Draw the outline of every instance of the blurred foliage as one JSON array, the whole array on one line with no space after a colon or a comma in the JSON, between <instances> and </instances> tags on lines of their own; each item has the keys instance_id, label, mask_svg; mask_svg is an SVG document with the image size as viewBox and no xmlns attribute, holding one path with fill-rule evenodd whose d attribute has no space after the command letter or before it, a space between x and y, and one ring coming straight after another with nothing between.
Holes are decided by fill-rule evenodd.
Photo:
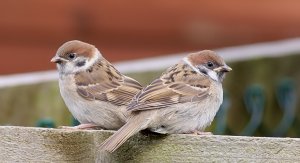
<instances>
[{"instance_id":1,"label":"blurred foliage","mask_svg":"<svg viewBox=\"0 0 300 163\"><path fill-rule=\"evenodd\" d=\"M228 74L224 82L224 89L227 93L227 101L226 110L223 114L228 116L224 119L219 119L222 123L226 122L226 128L220 124L218 124L221 129L217 129L215 121L208 130L213 131L217 131L216 133L220 134L241 135L252 117L251 112L247 111L245 104L245 96L247 88L257 84L262 87L264 95L263 117L261 122L254 132L254 136L271 136L281 122L284 115L283 110L279 103L277 93L279 83L284 79L289 79L293 81L297 99L294 101L299 101L300 84L300 75L299 71L300 67L300 55L290 55L290 56L271 58L260 58L252 60L229 63L227 64L234 69ZM59 93L58 82L54 82L42 83L34 85L4 88L0 89L0 125L8 125L35 126L40 119L52 118L57 126L75 124ZM295 119L291 124L291 126L283 136L296 137L300 137L300 116L299 103L296 103ZM147 72L131 74L127 75L141 82L144 86L148 84L154 79L160 76L163 70L156 72Z\"/></svg>"},{"instance_id":2,"label":"blurred foliage","mask_svg":"<svg viewBox=\"0 0 300 163\"><path fill-rule=\"evenodd\" d=\"M59 93L58 82L50 82L46 83L43 83L32 85L21 86L4 88L0 89L0 125L10 125L31 126L35 126L41 118L42 119L53 118L57 124L62 125L70 125L71 117Z\"/></svg>"},{"instance_id":3,"label":"blurred foliage","mask_svg":"<svg viewBox=\"0 0 300 163\"><path fill-rule=\"evenodd\" d=\"M231 100L231 106L229 112L228 122L227 122L229 131L227 132L238 136L245 127L249 121L251 116L246 110L243 98L244 98L245 89L249 86L257 83L263 87L265 95L265 104L262 124L260 126L254 135L259 136L271 136L272 131L278 126L283 116L282 110L280 109L276 95L276 90L279 82L283 79L288 78L298 83L300 82L300 71L299 73L300 65L300 55L292 55L288 56L275 58L259 58L254 60L238 62L229 64L233 69L233 71L227 75L224 83L224 87L229 93ZM292 126L285 135L286 136L295 137L300 136L299 131L300 119L299 112L300 114L299 103L296 103L296 118ZM299 101L300 84L294 85L297 93L297 101Z\"/></svg>"}]
</instances>

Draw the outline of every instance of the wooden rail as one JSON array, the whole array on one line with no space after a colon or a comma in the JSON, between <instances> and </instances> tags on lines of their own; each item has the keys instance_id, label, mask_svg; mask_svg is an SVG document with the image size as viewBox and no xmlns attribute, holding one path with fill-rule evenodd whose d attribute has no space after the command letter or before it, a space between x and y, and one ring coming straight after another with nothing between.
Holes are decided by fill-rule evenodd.
<instances>
[{"instance_id":1,"label":"wooden rail","mask_svg":"<svg viewBox=\"0 0 300 163\"><path fill-rule=\"evenodd\" d=\"M211 135L212 136L184 135L168 135L170 136L140 134L132 138L113 154L104 153L99 151L97 147L113 132L109 131L99 131L91 130L87 131L73 130L47 129L40 128L22 127L2 126L0 129L1 140L0 138L0 160L4 162L97 162L267 162L300 162L300 139L296 138L277 138L255 137L225 136Z\"/></svg>"}]
</instances>

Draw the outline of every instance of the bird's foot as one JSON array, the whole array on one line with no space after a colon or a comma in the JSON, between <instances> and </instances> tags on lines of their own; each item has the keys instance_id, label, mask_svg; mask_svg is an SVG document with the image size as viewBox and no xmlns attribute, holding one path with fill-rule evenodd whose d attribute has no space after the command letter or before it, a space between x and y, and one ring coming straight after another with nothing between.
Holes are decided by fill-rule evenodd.
<instances>
[{"instance_id":1,"label":"bird's foot","mask_svg":"<svg viewBox=\"0 0 300 163\"><path fill-rule=\"evenodd\" d=\"M204 132L198 131L194 131L193 134L198 135L213 135L213 133L211 132Z\"/></svg>"},{"instance_id":2,"label":"bird's foot","mask_svg":"<svg viewBox=\"0 0 300 163\"><path fill-rule=\"evenodd\" d=\"M81 125L73 126L60 126L57 128L64 129L68 129L73 130L80 129L78 130L91 129L99 129L99 126L98 126L94 124L79 124Z\"/></svg>"}]
</instances>

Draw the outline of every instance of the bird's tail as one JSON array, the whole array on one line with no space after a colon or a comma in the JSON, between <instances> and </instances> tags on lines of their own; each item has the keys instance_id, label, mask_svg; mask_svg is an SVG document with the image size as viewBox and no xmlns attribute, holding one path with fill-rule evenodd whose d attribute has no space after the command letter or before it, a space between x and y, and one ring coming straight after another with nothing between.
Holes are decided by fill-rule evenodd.
<instances>
[{"instance_id":1,"label":"bird's tail","mask_svg":"<svg viewBox=\"0 0 300 163\"><path fill-rule=\"evenodd\" d=\"M115 151L117 149L126 141L132 136L142 130L146 128L147 125L144 118L136 116L135 116L131 118L130 119L126 124L122 127L115 133L102 143L100 147L100 150L106 151L111 153Z\"/></svg>"}]
</instances>

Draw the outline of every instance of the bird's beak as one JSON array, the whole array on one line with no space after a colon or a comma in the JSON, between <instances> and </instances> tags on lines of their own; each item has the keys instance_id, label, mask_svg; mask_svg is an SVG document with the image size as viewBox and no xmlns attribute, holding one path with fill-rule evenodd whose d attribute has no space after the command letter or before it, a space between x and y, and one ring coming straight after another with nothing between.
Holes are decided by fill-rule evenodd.
<instances>
[{"instance_id":1,"label":"bird's beak","mask_svg":"<svg viewBox=\"0 0 300 163\"><path fill-rule=\"evenodd\" d=\"M55 63L59 63L58 64L63 62L64 60L64 59L57 56L54 56L51 60L51 62Z\"/></svg>"},{"instance_id":2,"label":"bird's beak","mask_svg":"<svg viewBox=\"0 0 300 163\"><path fill-rule=\"evenodd\" d=\"M214 69L214 71L219 72L228 72L232 70L232 68L228 67L230 66L225 65Z\"/></svg>"}]
</instances>

